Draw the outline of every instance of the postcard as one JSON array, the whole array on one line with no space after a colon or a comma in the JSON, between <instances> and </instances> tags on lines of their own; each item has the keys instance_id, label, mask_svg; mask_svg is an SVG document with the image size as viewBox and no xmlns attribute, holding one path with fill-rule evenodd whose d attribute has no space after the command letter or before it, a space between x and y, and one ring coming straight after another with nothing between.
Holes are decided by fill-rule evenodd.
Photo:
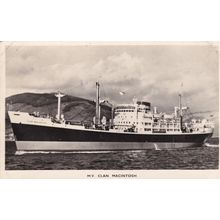
<instances>
[{"instance_id":1,"label":"postcard","mask_svg":"<svg viewBox=\"0 0 220 220\"><path fill-rule=\"evenodd\" d=\"M0 42L1 109L0 148L0 174L2 178L126 178L220 178L219 165L219 42L56 42Z\"/></svg>"}]
</instances>

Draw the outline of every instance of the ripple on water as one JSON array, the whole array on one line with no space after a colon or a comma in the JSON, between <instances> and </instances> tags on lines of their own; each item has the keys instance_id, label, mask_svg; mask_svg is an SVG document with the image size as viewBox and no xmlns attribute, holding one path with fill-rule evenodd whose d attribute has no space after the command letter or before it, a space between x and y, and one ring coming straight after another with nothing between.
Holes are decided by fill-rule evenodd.
<instances>
[{"instance_id":1,"label":"ripple on water","mask_svg":"<svg viewBox=\"0 0 220 220\"><path fill-rule=\"evenodd\" d=\"M32 152L15 154L15 152L10 151L6 155L6 170L63 170L67 169L78 170L92 169L97 170L113 170L117 169L124 170L131 170L168 169L218 169L219 163L219 147L207 147L184 149L162 150L158 151L153 149L148 150L126 151L98 151L94 152L90 151L84 152Z\"/></svg>"}]
</instances>

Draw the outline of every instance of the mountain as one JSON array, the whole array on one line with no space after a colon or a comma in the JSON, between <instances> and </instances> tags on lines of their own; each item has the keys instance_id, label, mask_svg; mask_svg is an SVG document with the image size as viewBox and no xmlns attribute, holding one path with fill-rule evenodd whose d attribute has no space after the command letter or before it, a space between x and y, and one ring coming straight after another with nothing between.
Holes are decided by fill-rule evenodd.
<instances>
[{"instance_id":1,"label":"mountain","mask_svg":"<svg viewBox=\"0 0 220 220\"><path fill-rule=\"evenodd\" d=\"M21 93L23 94L18 94L6 98L6 110L5 116L6 120L6 137L12 137L12 130L10 124L9 118L7 112L7 110L33 113L34 112L38 112L43 115L48 115L55 116L57 113L57 98L55 97L55 93L43 93L39 94L35 93ZM66 120L75 121L73 122L91 123L95 114L95 102L90 100L74 96L66 95L61 100L61 104L62 112ZM111 106L108 102L104 102L106 103L101 104L101 119L104 115L107 119L111 119Z\"/></svg>"}]
</instances>

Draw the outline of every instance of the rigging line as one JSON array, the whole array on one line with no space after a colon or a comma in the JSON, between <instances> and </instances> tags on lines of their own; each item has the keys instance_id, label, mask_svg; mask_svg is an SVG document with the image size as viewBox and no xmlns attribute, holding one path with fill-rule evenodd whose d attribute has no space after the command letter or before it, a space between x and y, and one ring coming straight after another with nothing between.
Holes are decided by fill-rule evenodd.
<instances>
[{"instance_id":1,"label":"rigging line","mask_svg":"<svg viewBox=\"0 0 220 220\"><path fill-rule=\"evenodd\" d=\"M92 106L91 104L87 110L87 112L89 112L89 114L87 114L87 116L83 118L82 122L85 122L88 118L92 117L92 119L95 114L94 112L95 112L93 104Z\"/></svg>"},{"instance_id":2,"label":"rigging line","mask_svg":"<svg viewBox=\"0 0 220 220\"><path fill-rule=\"evenodd\" d=\"M88 108L88 112L91 114L87 114L86 118L85 116L84 119L81 121L84 122L89 118L92 117L93 120L92 113L89 112L92 112L89 110L93 110L93 106L91 106Z\"/></svg>"},{"instance_id":3,"label":"rigging line","mask_svg":"<svg viewBox=\"0 0 220 220\"><path fill-rule=\"evenodd\" d=\"M187 107L185 114L186 115L190 115L192 118L193 115L189 107L190 106L189 102L190 103L189 99L187 98L184 92L183 85L183 81L181 84L181 90L180 88L182 97L183 106Z\"/></svg>"},{"instance_id":4,"label":"rigging line","mask_svg":"<svg viewBox=\"0 0 220 220\"><path fill-rule=\"evenodd\" d=\"M181 82L180 89L180 93L182 97L182 101L183 105L185 105L187 108L187 103L184 91L183 86L183 82Z\"/></svg>"},{"instance_id":5,"label":"rigging line","mask_svg":"<svg viewBox=\"0 0 220 220\"><path fill-rule=\"evenodd\" d=\"M105 101L107 98L105 88L105 86L103 82L102 83L101 86L102 84L101 90L103 94L103 96L102 96Z\"/></svg>"},{"instance_id":6,"label":"rigging line","mask_svg":"<svg viewBox=\"0 0 220 220\"><path fill-rule=\"evenodd\" d=\"M79 116L82 116L82 111L80 111L71 117L73 118L71 119L74 119Z\"/></svg>"}]
</instances>

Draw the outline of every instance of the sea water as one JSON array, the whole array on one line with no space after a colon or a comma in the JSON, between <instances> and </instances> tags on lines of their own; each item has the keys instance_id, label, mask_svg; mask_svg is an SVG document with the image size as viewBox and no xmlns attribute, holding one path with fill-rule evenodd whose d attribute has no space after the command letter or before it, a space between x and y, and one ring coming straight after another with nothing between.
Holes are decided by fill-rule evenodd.
<instances>
[{"instance_id":1,"label":"sea water","mask_svg":"<svg viewBox=\"0 0 220 220\"><path fill-rule=\"evenodd\" d=\"M189 169L218 169L219 165L219 148L217 144L209 143L205 147L181 149L163 150L158 150L152 149L146 150L124 151L105 151L67 152L45 151L21 152L16 152L15 142L6 142L6 161L5 166L6 170L117 170L139 170L178 169L182 170Z\"/></svg>"}]
</instances>

